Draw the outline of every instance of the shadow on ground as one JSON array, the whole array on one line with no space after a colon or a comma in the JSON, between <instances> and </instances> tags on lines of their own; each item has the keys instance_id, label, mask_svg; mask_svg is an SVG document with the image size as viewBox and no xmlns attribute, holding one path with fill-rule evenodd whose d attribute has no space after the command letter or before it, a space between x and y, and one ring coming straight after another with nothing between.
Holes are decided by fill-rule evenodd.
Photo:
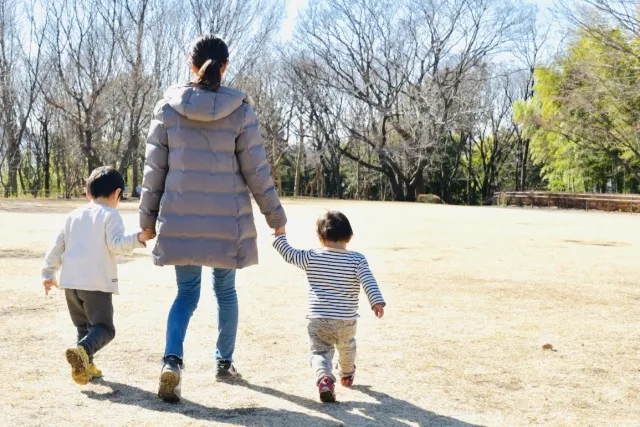
<instances>
[{"instance_id":1,"label":"shadow on ground","mask_svg":"<svg viewBox=\"0 0 640 427\"><path fill-rule=\"evenodd\" d=\"M11 259L15 260L19 259L23 260L42 259L44 254L41 250L40 252L23 249L0 249L0 259Z\"/></svg>"},{"instance_id":2,"label":"shadow on ground","mask_svg":"<svg viewBox=\"0 0 640 427\"><path fill-rule=\"evenodd\" d=\"M223 409L207 407L184 399L179 404L170 404L160 401L154 393L136 387L114 382L99 380L95 383L112 388L109 392L102 393L91 390L81 392L91 399L138 407L152 411L180 414L194 420L223 422L231 425L252 426L277 425L303 426L376 425L405 427L410 423L416 423L421 426L445 427L481 427L479 426L436 414L403 400L394 398L384 393L372 390L369 386L353 386L354 389L375 399L376 403L360 402L345 402L333 404L325 404L303 397L289 394L268 387L252 384L244 380L238 380L231 383L256 392L282 399L311 411L323 413L338 421L333 421L302 413L261 407L232 409Z\"/></svg>"},{"instance_id":3,"label":"shadow on ground","mask_svg":"<svg viewBox=\"0 0 640 427\"><path fill-rule=\"evenodd\" d=\"M171 404L160 401L156 394L136 387L115 382L94 379L94 383L111 388L111 391L103 393L91 390L85 390L81 392L89 398L100 401L108 401L114 403L131 406L136 406L147 410L168 413L179 414L197 421L212 421L241 426L263 426L267 425L292 426L337 426L342 424L306 414L290 411L259 407L255 407L232 409L224 409L209 407L183 399L179 404Z\"/></svg>"},{"instance_id":4,"label":"shadow on ground","mask_svg":"<svg viewBox=\"0 0 640 427\"><path fill-rule=\"evenodd\" d=\"M341 424L350 425L376 425L406 427L408 422L422 426L445 427L481 427L448 417L439 415L419 407L409 402L392 397L384 393L372 390L370 386L353 386L352 388L376 400L376 403L360 402L342 402L334 404L323 404L317 401L298 396L288 394L268 387L251 384L245 380L238 380L233 383L254 391L283 399L305 408L324 413L340 421Z\"/></svg>"}]
</instances>

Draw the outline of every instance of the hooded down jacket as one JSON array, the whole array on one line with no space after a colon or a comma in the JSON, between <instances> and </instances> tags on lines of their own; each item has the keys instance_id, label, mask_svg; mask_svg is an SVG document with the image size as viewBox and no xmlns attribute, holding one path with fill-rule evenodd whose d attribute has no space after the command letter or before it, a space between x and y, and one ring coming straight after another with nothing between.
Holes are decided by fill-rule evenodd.
<instances>
[{"instance_id":1,"label":"hooded down jacket","mask_svg":"<svg viewBox=\"0 0 640 427\"><path fill-rule=\"evenodd\" d=\"M271 228L284 227L287 221L272 179L256 116L244 93L222 86L216 93L193 83L170 88L156 107L147 139L145 168L140 203L140 226L144 229L157 229L157 238L153 254L154 265L194 265L233 269L240 269L258 263L256 235L250 192Z\"/></svg>"}]
</instances>

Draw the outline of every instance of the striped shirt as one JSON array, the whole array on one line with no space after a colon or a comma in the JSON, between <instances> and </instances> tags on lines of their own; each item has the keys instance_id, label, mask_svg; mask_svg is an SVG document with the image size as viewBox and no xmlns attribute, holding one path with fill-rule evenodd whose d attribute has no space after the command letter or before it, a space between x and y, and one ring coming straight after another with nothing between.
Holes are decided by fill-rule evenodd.
<instances>
[{"instance_id":1,"label":"striped shirt","mask_svg":"<svg viewBox=\"0 0 640 427\"><path fill-rule=\"evenodd\" d=\"M367 296L371 307L378 304L386 305L377 284L369 268L366 258L357 252L328 248L309 250L297 250L290 246L285 235L280 235L275 239L273 244L276 250L281 254L285 261L300 268L306 272L309 284L309 309L307 318L354 319L358 317L358 306L360 289L361 285Z\"/></svg>"}]
</instances>

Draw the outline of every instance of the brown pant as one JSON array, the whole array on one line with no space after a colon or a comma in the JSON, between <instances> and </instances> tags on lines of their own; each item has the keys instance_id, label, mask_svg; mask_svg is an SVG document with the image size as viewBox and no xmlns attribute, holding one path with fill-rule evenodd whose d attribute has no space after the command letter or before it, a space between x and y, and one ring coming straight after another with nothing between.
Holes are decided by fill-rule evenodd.
<instances>
[{"instance_id":1,"label":"brown pant","mask_svg":"<svg viewBox=\"0 0 640 427\"><path fill-rule=\"evenodd\" d=\"M67 304L72 321L77 330L78 335L77 344L82 346L87 352L91 360L95 353L108 344L115 336L115 328L113 322L114 309L112 303L112 294L98 291L89 291L69 289L65 289L65 293Z\"/></svg>"},{"instance_id":2,"label":"brown pant","mask_svg":"<svg viewBox=\"0 0 640 427\"><path fill-rule=\"evenodd\" d=\"M357 320L320 319L309 319L308 327L308 331L310 339L311 355L311 365L316 374L318 383L325 375L335 382L336 380L332 373L332 362L335 350L337 347L338 355L338 365L339 375L342 377L353 375L355 371L356 345L356 341L355 337L357 326Z\"/></svg>"}]
</instances>

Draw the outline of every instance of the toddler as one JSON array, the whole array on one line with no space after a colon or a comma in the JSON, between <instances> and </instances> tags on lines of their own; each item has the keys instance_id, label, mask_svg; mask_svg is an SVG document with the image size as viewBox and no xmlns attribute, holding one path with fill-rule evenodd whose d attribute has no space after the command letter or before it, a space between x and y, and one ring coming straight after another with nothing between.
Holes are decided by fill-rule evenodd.
<instances>
[{"instance_id":1,"label":"toddler","mask_svg":"<svg viewBox=\"0 0 640 427\"><path fill-rule=\"evenodd\" d=\"M122 175L112 167L100 167L92 172L87 183L87 197L90 202L70 213L54 244L45 257L42 272L43 284L47 295L53 287L63 288L72 322L77 329L77 345L66 350L66 358L72 369L72 378L78 384L85 385L94 378L101 377L102 373L93 362L93 356L115 337L113 314L112 295L118 293L118 284L116 254L130 254L136 248L145 247L145 242L155 237L152 231L125 235L125 228L121 217L116 209L124 191L125 185ZM56 271L62 268L59 284L56 280Z\"/></svg>"},{"instance_id":2,"label":"toddler","mask_svg":"<svg viewBox=\"0 0 640 427\"><path fill-rule=\"evenodd\" d=\"M335 402L335 384L336 379L332 373L332 361L336 347L338 352L338 371L343 386L348 387L353 384L355 372L356 344L355 338L360 287L364 289L374 314L379 318L383 317L385 304L376 281L369 268L366 258L361 254L347 250L347 246L354 234L346 215L331 210L317 220L317 232L322 248L313 250L295 250L288 243L286 235L283 231L277 231L274 246L286 261L306 271L309 287L308 330L311 348L311 364L316 375L319 394L321 402Z\"/></svg>"}]
</instances>

